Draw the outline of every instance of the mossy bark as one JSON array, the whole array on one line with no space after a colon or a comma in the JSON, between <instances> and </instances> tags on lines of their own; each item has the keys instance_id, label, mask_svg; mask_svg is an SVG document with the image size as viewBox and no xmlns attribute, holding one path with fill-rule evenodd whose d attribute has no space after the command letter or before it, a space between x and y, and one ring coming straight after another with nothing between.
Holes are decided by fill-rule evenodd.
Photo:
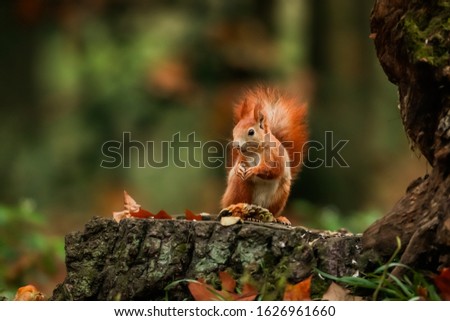
<instances>
[{"instance_id":1,"label":"mossy bark","mask_svg":"<svg viewBox=\"0 0 450 321\"><path fill-rule=\"evenodd\" d=\"M400 115L412 148L419 150L428 161L431 167L430 174L418 179L411 183L405 194L388 214L368 228L363 235L363 246L366 251L374 251L385 258L392 254L396 246L395 237L400 237L403 247L402 262L411 266L434 270L450 264L450 98L450 0L376 0L371 17L371 29L374 40L378 58L390 81L398 86Z\"/></svg>"},{"instance_id":2,"label":"mossy bark","mask_svg":"<svg viewBox=\"0 0 450 321\"><path fill-rule=\"evenodd\" d=\"M238 224L226 227L215 221L203 222L178 220L124 219L119 224L111 219L95 218L88 223L84 231L70 234L66 237L66 258L67 276L63 283L56 288L51 299L56 300L162 300L166 298L173 300L191 299L186 282L174 283L179 280L204 278L210 284L218 284L217 277L219 271L227 270L237 281L252 283L266 299L281 299L286 282L293 283L301 281L311 274L316 267L324 271L338 276L355 274L358 268L356 263L360 252L360 237L349 234L322 232L311 232L299 227L293 228L267 223L250 223ZM171 284L175 285L166 291L165 288Z\"/></svg>"}]
</instances>

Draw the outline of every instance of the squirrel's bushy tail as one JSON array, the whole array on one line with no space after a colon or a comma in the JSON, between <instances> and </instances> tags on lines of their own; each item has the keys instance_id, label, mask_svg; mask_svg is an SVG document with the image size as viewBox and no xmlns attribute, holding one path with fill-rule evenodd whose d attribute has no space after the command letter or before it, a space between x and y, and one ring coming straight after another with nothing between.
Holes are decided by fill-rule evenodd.
<instances>
[{"instance_id":1,"label":"squirrel's bushy tail","mask_svg":"<svg viewBox=\"0 0 450 321\"><path fill-rule=\"evenodd\" d=\"M293 179L301 169L303 158L303 151L307 151L305 147L308 137L308 131L306 119L307 115L307 107L305 103L299 102L298 98L271 87L259 86L246 92L241 101L239 102L234 110L234 119L236 123L240 121L244 99L253 109L259 102L262 106L271 132L283 145L288 152L291 163L291 173Z\"/></svg>"}]
</instances>

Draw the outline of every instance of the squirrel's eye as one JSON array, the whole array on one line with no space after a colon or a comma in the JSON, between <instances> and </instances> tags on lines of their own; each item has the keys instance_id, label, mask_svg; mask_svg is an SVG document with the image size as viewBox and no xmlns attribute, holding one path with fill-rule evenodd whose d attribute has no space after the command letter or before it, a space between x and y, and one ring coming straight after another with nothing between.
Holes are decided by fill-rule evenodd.
<instances>
[{"instance_id":1,"label":"squirrel's eye","mask_svg":"<svg viewBox=\"0 0 450 321\"><path fill-rule=\"evenodd\" d=\"M248 135L251 136L253 136L255 133L254 129L252 128L251 127L248 131Z\"/></svg>"}]
</instances>

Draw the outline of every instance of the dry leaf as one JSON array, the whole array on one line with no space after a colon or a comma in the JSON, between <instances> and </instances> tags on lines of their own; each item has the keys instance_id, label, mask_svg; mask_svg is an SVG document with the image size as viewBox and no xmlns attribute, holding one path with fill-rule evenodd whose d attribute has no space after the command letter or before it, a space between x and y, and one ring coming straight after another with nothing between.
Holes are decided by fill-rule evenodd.
<instances>
[{"instance_id":1,"label":"dry leaf","mask_svg":"<svg viewBox=\"0 0 450 321\"><path fill-rule=\"evenodd\" d=\"M130 215L131 217L142 218L150 218L156 216L150 212L143 209L140 209L136 212L131 212Z\"/></svg>"},{"instance_id":2,"label":"dry leaf","mask_svg":"<svg viewBox=\"0 0 450 321\"><path fill-rule=\"evenodd\" d=\"M224 271L220 271L219 273L219 277L221 281L221 284L222 290L229 292L234 292L236 287L236 282L233 278L228 272Z\"/></svg>"},{"instance_id":3,"label":"dry leaf","mask_svg":"<svg viewBox=\"0 0 450 321\"><path fill-rule=\"evenodd\" d=\"M39 291L38 291L36 287L32 285L25 285L27 286L20 287L17 292L14 299L16 301L43 301L44 299L44 295Z\"/></svg>"},{"instance_id":4,"label":"dry leaf","mask_svg":"<svg viewBox=\"0 0 450 321\"><path fill-rule=\"evenodd\" d=\"M141 205L136 202L125 190L124 193L124 210L122 211L113 212L113 218L118 222L125 218L144 218L167 219L172 219L172 217L164 211L162 210L157 214L155 215L150 212L146 210L141 208Z\"/></svg>"},{"instance_id":5,"label":"dry leaf","mask_svg":"<svg viewBox=\"0 0 450 321\"><path fill-rule=\"evenodd\" d=\"M173 219L172 216L171 216L166 212L164 210L160 210L157 214L152 217L155 219Z\"/></svg>"},{"instance_id":6,"label":"dry leaf","mask_svg":"<svg viewBox=\"0 0 450 321\"><path fill-rule=\"evenodd\" d=\"M127 218L129 218L138 214L141 209L140 210L140 205L136 203L136 202L124 189L124 210L121 211L113 212L113 216L114 220L119 223L122 219Z\"/></svg>"},{"instance_id":7,"label":"dry leaf","mask_svg":"<svg viewBox=\"0 0 450 321\"><path fill-rule=\"evenodd\" d=\"M439 275L435 276L434 281L434 282L436 286L439 290L440 295L443 300L450 301L450 268L447 267L442 269Z\"/></svg>"},{"instance_id":8,"label":"dry leaf","mask_svg":"<svg viewBox=\"0 0 450 321\"><path fill-rule=\"evenodd\" d=\"M416 291L418 295L420 298L420 300L427 300L428 296L428 291L425 287L419 286Z\"/></svg>"},{"instance_id":9,"label":"dry leaf","mask_svg":"<svg viewBox=\"0 0 450 321\"><path fill-rule=\"evenodd\" d=\"M304 301L311 300L310 295L310 289L312 276L309 276L308 278L294 285L288 284L286 286L283 298L284 301Z\"/></svg>"},{"instance_id":10,"label":"dry leaf","mask_svg":"<svg viewBox=\"0 0 450 321\"><path fill-rule=\"evenodd\" d=\"M203 218L201 214L195 214L191 211L188 209L186 209L185 212L185 216L186 220L194 220L199 221L203 220Z\"/></svg>"},{"instance_id":11,"label":"dry leaf","mask_svg":"<svg viewBox=\"0 0 450 321\"><path fill-rule=\"evenodd\" d=\"M196 301L212 301L223 300L232 301L230 300L239 301L253 301L258 294L257 290L254 287L247 283L245 283L242 287L241 293L239 294L235 292L236 286L236 281L227 271L219 272L219 277L221 281L221 286L222 290L218 290L214 289L211 285L206 284L203 279L199 279L193 282L189 282L188 287L192 295Z\"/></svg>"},{"instance_id":12,"label":"dry leaf","mask_svg":"<svg viewBox=\"0 0 450 321\"><path fill-rule=\"evenodd\" d=\"M198 279L198 281L190 282L189 281L188 287L191 294L197 302L198 301L215 301L220 300L220 297L217 292L219 292L212 287L212 286L205 284L203 279Z\"/></svg>"},{"instance_id":13,"label":"dry leaf","mask_svg":"<svg viewBox=\"0 0 450 321\"><path fill-rule=\"evenodd\" d=\"M342 287L336 283L332 282L327 290L322 297L322 300L335 301L363 301L362 297L356 296L351 295L349 290Z\"/></svg>"},{"instance_id":14,"label":"dry leaf","mask_svg":"<svg viewBox=\"0 0 450 321\"><path fill-rule=\"evenodd\" d=\"M113 217L116 222L119 223L122 219L131 217L131 216L128 210L122 210L124 211L117 212L113 212Z\"/></svg>"},{"instance_id":15,"label":"dry leaf","mask_svg":"<svg viewBox=\"0 0 450 321\"><path fill-rule=\"evenodd\" d=\"M124 209L129 211L131 213L135 213L139 211L141 206L124 190Z\"/></svg>"}]
</instances>

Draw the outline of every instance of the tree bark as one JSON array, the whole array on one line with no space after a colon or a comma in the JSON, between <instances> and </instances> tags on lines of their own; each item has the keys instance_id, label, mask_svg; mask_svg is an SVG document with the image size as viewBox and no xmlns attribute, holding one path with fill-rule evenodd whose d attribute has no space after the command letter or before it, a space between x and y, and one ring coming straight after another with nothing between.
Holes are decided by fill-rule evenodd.
<instances>
[{"instance_id":1,"label":"tree bark","mask_svg":"<svg viewBox=\"0 0 450 321\"><path fill-rule=\"evenodd\" d=\"M387 215L370 226L363 234L362 243L365 251L373 250L383 257L391 256L396 247L396 236L401 237L403 253L400 261L411 266L434 270L442 266L450 266L450 127L450 0L376 0L371 17L371 30L379 60L390 81L398 86L400 115L407 135L413 148L419 150L432 166L431 173L412 182L404 195Z\"/></svg>"},{"instance_id":2,"label":"tree bark","mask_svg":"<svg viewBox=\"0 0 450 321\"><path fill-rule=\"evenodd\" d=\"M293 283L299 282L311 274L314 268L339 276L355 274L358 269L357 262L360 251L360 237L345 233L313 232L299 227L293 228L277 224L261 223L245 223L224 227L219 222L209 221L202 222L178 220L126 219L117 224L113 219L95 218L86 225L84 232L75 232L66 237L66 261L67 275L63 283L57 286L51 300L161 300L167 298L173 300L192 299L187 288L187 282L181 282L166 292L165 288L177 280L205 278L207 282L216 283L218 271L227 270L237 280L253 283L267 299L281 299L286 282Z\"/></svg>"}]
</instances>

